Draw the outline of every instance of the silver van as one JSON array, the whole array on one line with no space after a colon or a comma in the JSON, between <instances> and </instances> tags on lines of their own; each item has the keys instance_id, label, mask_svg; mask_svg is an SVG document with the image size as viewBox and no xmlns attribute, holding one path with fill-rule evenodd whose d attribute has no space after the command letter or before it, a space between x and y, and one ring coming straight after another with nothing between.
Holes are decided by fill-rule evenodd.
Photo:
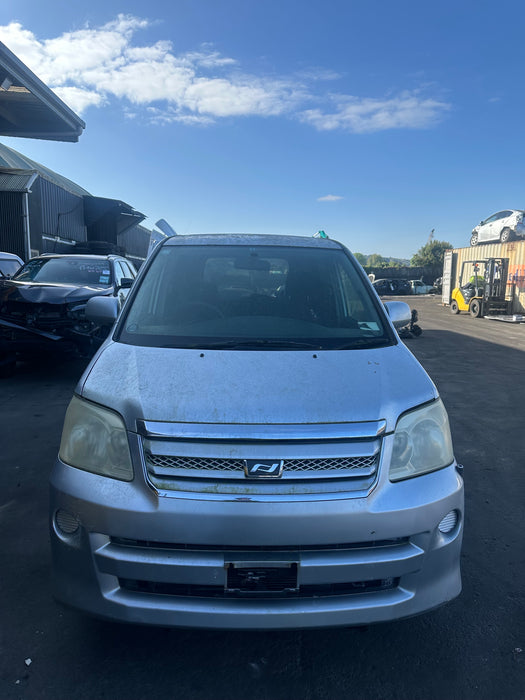
<instances>
[{"instance_id":1,"label":"silver van","mask_svg":"<svg viewBox=\"0 0 525 700\"><path fill-rule=\"evenodd\" d=\"M410 320L410 308L402 302L381 302L361 267L346 248L334 240L291 236L218 235L174 236L158 247L141 270L112 332L82 376L66 414L59 455L51 475L50 522L56 598L67 604L107 619L167 626L244 629L301 628L364 624L401 618L430 610L454 598L461 591L460 556L463 526L463 482L454 457L447 415L434 384L395 332ZM87 315L101 324L112 324L118 315L115 299L108 297L88 301Z\"/></svg>"}]
</instances>

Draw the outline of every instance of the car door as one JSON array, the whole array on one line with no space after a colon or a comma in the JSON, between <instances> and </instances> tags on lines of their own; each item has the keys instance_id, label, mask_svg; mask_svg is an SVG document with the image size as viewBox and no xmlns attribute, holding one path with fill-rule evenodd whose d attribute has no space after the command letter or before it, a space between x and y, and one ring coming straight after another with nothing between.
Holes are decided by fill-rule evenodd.
<instances>
[{"instance_id":1,"label":"car door","mask_svg":"<svg viewBox=\"0 0 525 700\"><path fill-rule=\"evenodd\" d=\"M501 216L495 223L493 226L493 232L496 236L496 239L499 240L503 229L508 227L512 229L514 228L512 220L513 214L512 210L507 210L500 212Z\"/></svg>"},{"instance_id":2,"label":"car door","mask_svg":"<svg viewBox=\"0 0 525 700\"><path fill-rule=\"evenodd\" d=\"M478 242L484 242L489 241L499 238L499 232L494 235L494 227L497 226L497 222L503 212L498 212L483 221L483 222L479 229L478 236Z\"/></svg>"}]
</instances>

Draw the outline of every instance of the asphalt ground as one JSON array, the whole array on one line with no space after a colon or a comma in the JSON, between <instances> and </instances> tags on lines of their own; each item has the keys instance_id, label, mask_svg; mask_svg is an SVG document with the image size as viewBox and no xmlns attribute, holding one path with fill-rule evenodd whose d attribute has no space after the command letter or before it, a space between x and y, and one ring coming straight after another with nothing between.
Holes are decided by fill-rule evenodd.
<instances>
[{"instance_id":1,"label":"asphalt ground","mask_svg":"<svg viewBox=\"0 0 525 700\"><path fill-rule=\"evenodd\" d=\"M525 326L453 315L433 297L403 298L418 310L422 336L405 340L436 383L448 409L457 458L464 466L466 493L466 524L462 559L463 591L458 599L431 613L416 618L364 628L285 632L236 632L171 630L112 624L87 618L54 602L50 589L50 560L47 524L47 480L57 450L66 406L85 363L77 360L59 364L20 364L15 377L0 381L0 536L0 698L46 700L141 699L145 698L259 700L356 698L361 699L484 700L525 698L525 371Z\"/></svg>"}]
</instances>

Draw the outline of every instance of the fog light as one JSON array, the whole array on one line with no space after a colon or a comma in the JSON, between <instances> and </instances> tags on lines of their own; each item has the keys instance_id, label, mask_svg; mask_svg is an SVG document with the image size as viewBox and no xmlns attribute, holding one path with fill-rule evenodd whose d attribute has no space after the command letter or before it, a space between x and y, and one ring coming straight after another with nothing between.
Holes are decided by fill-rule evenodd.
<instances>
[{"instance_id":1,"label":"fog light","mask_svg":"<svg viewBox=\"0 0 525 700\"><path fill-rule=\"evenodd\" d=\"M446 515L439 524L438 528L441 533L446 534L452 531L456 527L458 520L458 514L456 510L453 510Z\"/></svg>"},{"instance_id":2,"label":"fog light","mask_svg":"<svg viewBox=\"0 0 525 700\"><path fill-rule=\"evenodd\" d=\"M64 510L60 509L56 512L55 518L55 522L58 529L61 533L69 535L74 533L78 530L79 526L78 520L70 513Z\"/></svg>"}]
</instances>

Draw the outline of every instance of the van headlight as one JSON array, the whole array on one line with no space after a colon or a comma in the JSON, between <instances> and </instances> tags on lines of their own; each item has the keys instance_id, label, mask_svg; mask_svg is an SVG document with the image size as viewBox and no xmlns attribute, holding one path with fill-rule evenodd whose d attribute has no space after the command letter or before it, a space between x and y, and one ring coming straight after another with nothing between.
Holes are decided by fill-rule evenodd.
<instances>
[{"instance_id":1,"label":"van headlight","mask_svg":"<svg viewBox=\"0 0 525 700\"><path fill-rule=\"evenodd\" d=\"M405 414L398 421L394 435L394 442L389 474L390 481L397 481L440 469L450 465L454 460L453 450L448 417L442 401L439 399L433 403Z\"/></svg>"},{"instance_id":2,"label":"van headlight","mask_svg":"<svg viewBox=\"0 0 525 700\"><path fill-rule=\"evenodd\" d=\"M71 466L98 474L126 481L133 480L133 470L126 429L123 421L120 415L110 410L81 399L75 396L71 401L66 413L59 453L60 460Z\"/></svg>"}]
</instances>

